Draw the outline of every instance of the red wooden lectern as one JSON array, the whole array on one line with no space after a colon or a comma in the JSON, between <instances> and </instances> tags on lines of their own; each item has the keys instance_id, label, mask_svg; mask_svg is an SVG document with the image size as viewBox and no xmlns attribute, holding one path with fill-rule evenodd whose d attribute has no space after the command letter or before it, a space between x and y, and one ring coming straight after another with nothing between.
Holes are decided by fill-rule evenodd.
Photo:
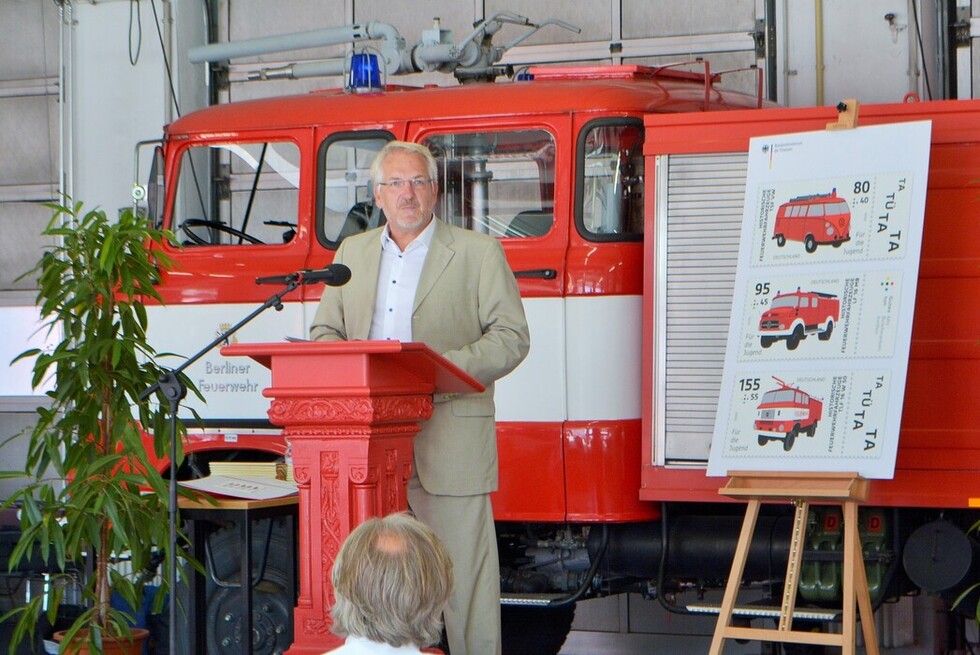
<instances>
[{"instance_id":1,"label":"red wooden lectern","mask_svg":"<svg viewBox=\"0 0 980 655\"><path fill-rule=\"evenodd\" d=\"M272 423L281 427L290 444L294 477L299 487L299 554L300 592L294 615L294 640L288 655L320 654L342 642L330 632L333 599L330 571L341 544L354 526L368 518L407 509L405 484L411 473L413 457L412 439L433 411L432 394L481 391L483 385L423 344L385 341L234 344L221 349L223 356L248 356L272 370L272 386L262 393L273 400L268 413Z\"/></svg>"}]
</instances>

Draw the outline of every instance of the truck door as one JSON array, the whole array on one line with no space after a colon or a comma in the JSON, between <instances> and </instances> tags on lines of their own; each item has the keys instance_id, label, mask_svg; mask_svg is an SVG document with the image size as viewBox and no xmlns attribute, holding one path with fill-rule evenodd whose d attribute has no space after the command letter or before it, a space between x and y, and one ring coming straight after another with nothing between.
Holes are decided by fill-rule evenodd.
<instances>
[{"instance_id":1,"label":"truck door","mask_svg":"<svg viewBox=\"0 0 980 655\"><path fill-rule=\"evenodd\" d=\"M568 235L569 198L558 190L568 188L559 171L571 170L571 159L563 163L559 158L571 156L559 146L569 129L567 118L543 122L523 120L496 121L489 130L485 122L421 123L410 126L410 139L430 146L440 165L440 200L435 211L441 218L453 224L494 236L502 241L509 262L520 285L534 345L531 355L514 373L497 386L498 421L542 420L540 403L551 404L552 419L563 412L563 399L559 395L563 381L556 378L554 367L533 360L561 342L561 313L546 310L544 306L561 297Z\"/></svg>"},{"instance_id":2,"label":"truck door","mask_svg":"<svg viewBox=\"0 0 980 655\"><path fill-rule=\"evenodd\" d=\"M167 207L162 219L164 226L173 232L175 243L163 243L161 253L173 262L172 268L162 270L159 290L165 304L149 306L149 337L157 351L189 357L246 316L285 285L257 286L256 279L280 276L303 268L310 245L310 230L306 227L309 185L301 183L302 160L308 132L247 135L229 134L171 141L167 153ZM247 362L229 362L215 349L186 371L208 401L204 404L191 394L183 405L196 410L213 425L266 420L264 404L243 399L260 399L269 378L267 370ZM306 333L299 302L286 302L282 312L265 312L232 336L231 340L262 342L302 336Z\"/></svg>"},{"instance_id":3,"label":"truck door","mask_svg":"<svg viewBox=\"0 0 980 655\"><path fill-rule=\"evenodd\" d=\"M564 282L571 215L569 191L574 167L569 117L565 116L497 118L489 126L486 120L418 122L409 126L409 139L430 146L439 164L440 199L435 212L450 223L499 238L519 284L533 342L528 357L514 372L497 382L495 393L499 460L501 475L500 490L494 499L495 515L499 520L521 520L531 516L563 519L565 515L561 431L567 416L566 398ZM548 478L515 475L521 462L533 461Z\"/></svg>"}]
</instances>

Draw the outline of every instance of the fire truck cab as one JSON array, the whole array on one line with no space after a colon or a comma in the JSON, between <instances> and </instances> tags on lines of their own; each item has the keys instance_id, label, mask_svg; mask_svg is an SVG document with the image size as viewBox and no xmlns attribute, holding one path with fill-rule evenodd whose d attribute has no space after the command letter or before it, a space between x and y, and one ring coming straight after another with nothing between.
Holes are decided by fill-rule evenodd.
<instances>
[{"instance_id":1,"label":"fire truck cab","mask_svg":"<svg viewBox=\"0 0 980 655\"><path fill-rule=\"evenodd\" d=\"M649 521L660 515L658 506L638 498L641 442L641 358L645 160L643 117L650 114L756 108L760 98L717 89L718 74L631 66L531 68L522 79L507 83L417 88L391 86L371 94L329 90L299 96L218 105L184 116L167 126L148 194L151 218L174 233L174 242L161 246L175 266L160 271L163 305L150 307L150 335L158 351L186 353L225 330L275 290L255 283L295 271L325 267L343 238L382 224L385 217L373 206L369 164L389 139L411 140L426 145L439 161L439 219L500 238L520 287L531 332L532 352L519 368L496 385L500 488L492 498L499 532L504 599L518 611L530 604L555 604L561 640L568 629L575 600L593 594L598 550L610 540L607 532L590 529L590 525ZM285 458L288 446L269 422L261 390L269 385L267 373L255 364L226 362L214 351L186 371L207 402L187 399L201 420L188 420L187 463L180 475L205 475L214 460ZM306 284L283 302L281 312L263 314L232 337L245 343L305 338L323 286ZM556 647L538 643L525 652L549 652ZM525 475L529 462L539 474ZM535 628L536 640L550 631Z\"/></svg>"}]
</instances>

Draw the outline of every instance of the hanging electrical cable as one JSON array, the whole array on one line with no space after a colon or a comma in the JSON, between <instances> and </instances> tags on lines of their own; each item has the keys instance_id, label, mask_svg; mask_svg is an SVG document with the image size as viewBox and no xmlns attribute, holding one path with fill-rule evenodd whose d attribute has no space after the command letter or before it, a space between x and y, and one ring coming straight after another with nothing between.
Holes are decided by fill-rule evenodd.
<instances>
[{"instance_id":1,"label":"hanging electrical cable","mask_svg":"<svg viewBox=\"0 0 980 655\"><path fill-rule=\"evenodd\" d=\"M139 60L142 43L142 27L140 15L139 0L130 0L129 29L129 60L131 65L135 66ZM134 55L133 47L134 12L137 32L136 39L136 50Z\"/></svg>"},{"instance_id":2,"label":"hanging electrical cable","mask_svg":"<svg viewBox=\"0 0 980 655\"><path fill-rule=\"evenodd\" d=\"M929 81L928 68L925 58L921 33L920 23L917 10L917 4L916 0L910 2L912 9L916 35L916 44L922 64L924 80L926 88L927 99L932 100L931 86Z\"/></svg>"},{"instance_id":3,"label":"hanging electrical cable","mask_svg":"<svg viewBox=\"0 0 980 655\"><path fill-rule=\"evenodd\" d=\"M157 33L166 70L167 78L174 109L179 118L181 115L180 108L175 89L172 71L167 51L162 32L160 21L156 7L155 0L150 0L151 8L153 12Z\"/></svg>"}]
</instances>

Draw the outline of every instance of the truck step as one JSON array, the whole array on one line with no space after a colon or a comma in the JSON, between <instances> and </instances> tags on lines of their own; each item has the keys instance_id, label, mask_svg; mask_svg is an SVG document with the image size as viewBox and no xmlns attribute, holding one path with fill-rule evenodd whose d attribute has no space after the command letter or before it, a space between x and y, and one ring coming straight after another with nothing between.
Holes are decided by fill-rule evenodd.
<instances>
[{"instance_id":1,"label":"truck step","mask_svg":"<svg viewBox=\"0 0 980 655\"><path fill-rule=\"evenodd\" d=\"M841 610L814 608L795 608L793 615L794 619L828 622L839 621L841 616ZM776 606L752 605L746 606L736 606L733 611L733 616L748 618L771 618L780 619L781 608ZM720 614L720 605L716 605L700 603L686 605L687 610L693 613L710 614Z\"/></svg>"},{"instance_id":2,"label":"truck step","mask_svg":"<svg viewBox=\"0 0 980 655\"><path fill-rule=\"evenodd\" d=\"M539 606L543 607L549 605L552 601L566 597L566 595L554 593L529 594L501 593L501 605L522 606Z\"/></svg>"}]
</instances>

